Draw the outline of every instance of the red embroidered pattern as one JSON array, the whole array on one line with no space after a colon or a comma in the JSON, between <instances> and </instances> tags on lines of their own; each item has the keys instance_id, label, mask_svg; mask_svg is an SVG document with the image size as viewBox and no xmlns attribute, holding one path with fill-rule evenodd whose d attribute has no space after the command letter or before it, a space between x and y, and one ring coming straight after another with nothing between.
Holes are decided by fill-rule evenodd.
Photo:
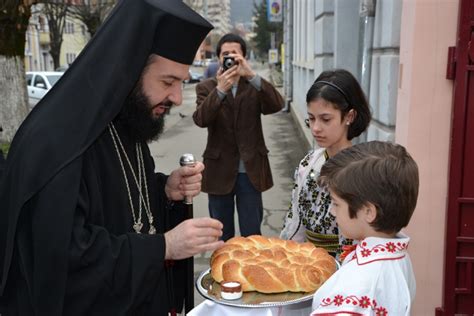
<instances>
[{"instance_id":1,"label":"red embroidered pattern","mask_svg":"<svg viewBox=\"0 0 474 316\"><path fill-rule=\"evenodd\" d=\"M363 241L358 245L362 248L361 249L360 254L361 252L362 257L368 257L373 254L382 253L386 251L386 252L393 253L407 249L408 245L408 243L404 242L388 242L384 244L379 244L371 248L372 249L367 248L367 242Z\"/></svg>"},{"instance_id":2,"label":"red embroidered pattern","mask_svg":"<svg viewBox=\"0 0 474 316\"><path fill-rule=\"evenodd\" d=\"M343 252L340 255L339 259L342 263L346 257L353 251L356 249L357 245L343 245L342 248Z\"/></svg>"},{"instance_id":3,"label":"red embroidered pattern","mask_svg":"<svg viewBox=\"0 0 474 316\"><path fill-rule=\"evenodd\" d=\"M323 299L321 305L324 307L333 305L337 306L348 305L357 306L366 309L370 309L374 311L376 316L388 316L388 312L387 309L381 306L377 306L377 303L375 299L371 299L366 296L358 297L353 295L345 297L341 295L335 295L333 299L329 297Z\"/></svg>"}]
</instances>

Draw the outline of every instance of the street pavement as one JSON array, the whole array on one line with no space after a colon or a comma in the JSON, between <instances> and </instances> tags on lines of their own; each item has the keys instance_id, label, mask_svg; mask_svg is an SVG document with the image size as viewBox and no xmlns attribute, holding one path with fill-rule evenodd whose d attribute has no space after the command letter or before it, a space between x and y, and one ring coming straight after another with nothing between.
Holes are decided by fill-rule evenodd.
<instances>
[{"instance_id":1,"label":"street pavement","mask_svg":"<svg viewBox=\"0 0 474 316\"><path fill-rule=\"evenodd\" d=\"M304 142L299 138L296 127L289 112L280 112L272 115L263 116L262 121L266 144L269 150L269 158L275 185L269 190L263 193L264 216L262 226L262 234L266 236L278 236L281 230L286 212L288 208L293 184L293 173L298 163L305 154ZM165 129L159 140L150 144L150 148L156 164L156 171L168 174L179 166L179 158L184 153L192 153L198 160L202 161L202 154L206 146L207 134L207 129L196 126L193 121L192 116L195 109L195 84L185 84L183 90L183 101L182 105L171 109L171 113L166 118ZM194 199L194 217L205 217L209 216L206 193L202 193ZM194 260L195 280L204 271L209 268L210 252L195 256ZM203 297L195 290L195 306L203 301ZM264 78L268 78L268 69L261 69L257 72ZM235 216L236 231L238 235L238 220Z\"/></svg>"}]
</instances>

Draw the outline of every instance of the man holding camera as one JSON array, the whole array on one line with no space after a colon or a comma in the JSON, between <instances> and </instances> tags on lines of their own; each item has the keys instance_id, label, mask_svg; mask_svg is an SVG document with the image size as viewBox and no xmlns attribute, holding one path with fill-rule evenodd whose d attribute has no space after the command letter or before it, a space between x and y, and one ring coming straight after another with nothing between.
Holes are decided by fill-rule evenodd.
<instances>
[{"instance_id":1,"label":"man holding camera","mask_svg":"<svg viewBox=\"0 0 474 316\"><path fill-rule=\"evenodd\" d=\"M215 78L210 78L196 85L197 101L197 108L193 115L194 122L199 126L208 128L208 142L203 156L205 166L202 183L202 191L208 193L210 215L224 224L222 240L226 241L234 236L234 199L236 200L240 231L242 236L261 234L260 227L263 217L262 192L272 187L273 183L261 122L261 115L271 114L281 110L284 102L282 97L272 85L255 73L245 58L246 54L246 43L240 36L233 34L226 34L218 42L216 50L221 66Z\"/></svg>"}]
</instances>

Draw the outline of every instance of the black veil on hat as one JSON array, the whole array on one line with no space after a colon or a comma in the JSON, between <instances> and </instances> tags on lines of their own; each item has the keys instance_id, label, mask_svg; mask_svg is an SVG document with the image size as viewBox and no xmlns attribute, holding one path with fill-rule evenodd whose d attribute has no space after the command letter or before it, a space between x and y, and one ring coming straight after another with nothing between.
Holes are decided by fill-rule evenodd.
<instances>
[{"instance_id":1,"label":"black veil on hat","mask_svg":"<svg viewBox=\"0 0 474 316\"><path fill-rule=\"evenodd\" d=\"M8 156L0 189L0 295L2 295L7 281L12 256L17 223L21 213L28 201L35 198L45 187L50 186L53 178L66 174L71 180L71 187L68 192L78 191L81 171L81 155L98 137L119 112L125 99L138 81L150 54L157 54L182 64L191 64L199 46L213 26L188 7L181 0L120 0L106 21L68 70L53 88L35 107L20 127L13 140ZM61 209L51 209L52 216ZM69 198L66 193L62 200ZM63 229L55 226L50 229ZM76 198L71 194L70 199Z\"/></svg>"}]
</instances>

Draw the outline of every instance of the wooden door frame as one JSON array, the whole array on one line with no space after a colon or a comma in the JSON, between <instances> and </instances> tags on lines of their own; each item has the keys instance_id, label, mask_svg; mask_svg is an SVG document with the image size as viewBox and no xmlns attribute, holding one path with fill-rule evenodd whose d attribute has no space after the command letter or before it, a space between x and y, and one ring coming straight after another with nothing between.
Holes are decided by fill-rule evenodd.
<instances>
[{"instance_id":1,"label":"wooden door frame","mask_svg":"<svg viewBox=\"0 0 474 316\"><path fill-rule=\"evenodd\" d=\"M459 255L460 244L474 244L474 237L461 236L460 228L461 222L461 208L467 204L474 204L474 198L463 196L462 187L465 175L462 167L466 164L465 157L465 151L467 147L466 132L469 127L467 123L468 113L468 95L473 107L474 90L469 96L469 80L474 80L474 0L461 0L459 7L458 29L456 47L450 48L447 77L454 80L453 105L451 138L447 213L444 276L444 282L442 306L436 309L436 316L453 315L464 312L458 310L458 296L467 294L472 295L473 286L472 281L473 277L474 257L464 257ZM471 286L460 287L457 282L460 274L464 274L464 280L467 280L467 286L471 281ZM471 306L474 313L474 299Z\"/></svg>"}]
</instances>

